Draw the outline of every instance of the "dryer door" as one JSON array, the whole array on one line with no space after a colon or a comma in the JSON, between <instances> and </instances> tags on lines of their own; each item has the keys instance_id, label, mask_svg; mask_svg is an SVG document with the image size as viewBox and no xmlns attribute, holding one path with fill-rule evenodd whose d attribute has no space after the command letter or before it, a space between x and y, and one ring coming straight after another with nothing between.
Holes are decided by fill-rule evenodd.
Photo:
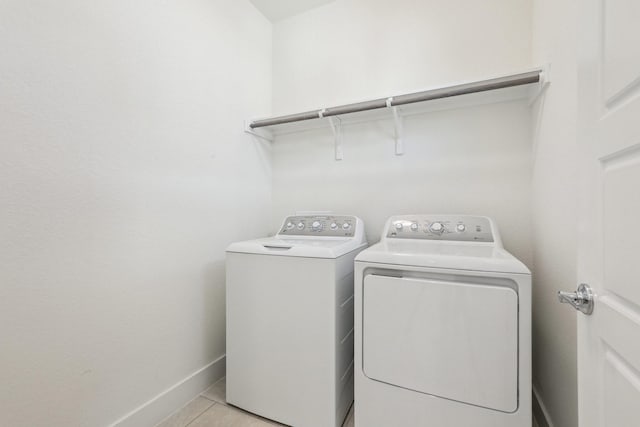
<instances>
[{"instance_id":1,"label":"dryer door","mask_svg":"<svg viewBox=\"0 0 640 427\"><path fill-rule=\"evenodd\" d=\"M514 412L518 406L518 295L510 287L414 278L387 277L372 274L365 277L363 292L363 371L368 378L396 386L453 400L505 412Z\"/></svg>"}]
</instances>

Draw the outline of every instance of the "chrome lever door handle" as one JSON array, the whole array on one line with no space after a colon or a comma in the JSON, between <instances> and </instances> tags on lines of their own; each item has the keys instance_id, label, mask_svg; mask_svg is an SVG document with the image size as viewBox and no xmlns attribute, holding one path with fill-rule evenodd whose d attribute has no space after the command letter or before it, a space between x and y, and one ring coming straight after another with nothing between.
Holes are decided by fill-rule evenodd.
<instances>
[{"instance_id":1,"label":"chrome lever door handle","mask_svg":"<svg viewBox=\"0 0 640 427\"><path fill-rule=\"evenodd\" d=\"M586 284L580 284L578 287L576 292L568 292L558 291L558 298L561 303L566 303L572 306L577 310L580 311L586 315L592 314L594 305L593 293L590 287Z\"/></svg>"}]
</instances>

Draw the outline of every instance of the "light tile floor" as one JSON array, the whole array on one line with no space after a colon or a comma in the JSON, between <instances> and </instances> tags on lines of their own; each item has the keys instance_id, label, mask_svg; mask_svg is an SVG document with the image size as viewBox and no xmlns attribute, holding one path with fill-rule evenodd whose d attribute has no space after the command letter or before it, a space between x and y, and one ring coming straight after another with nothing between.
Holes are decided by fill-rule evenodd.
<instances>
[{"instance_id":1,"label":"light tile floor","mask_svg":"<svg viewBox=\"0 0 640 427\"><path fill-rule=\"evenodd\" d=\"M230 406L226 402L226 382L224 377L206 390L202 394L155 427L258 427L279 426L283 425ZM354 416L352 407L347 417L343 427L354 427ZM534 419L533 427L538 427Z\"/></svg>"},{"instance_id":2,"label":"light tile floor","mask_svg":"<svg viewBox=\"0 0 640 427\"><path fill-rule=\"evenodd\" d=\"M205 390L202 394L155 427L256 427L283 426L280 424L226 404L226 382L223 378ZM353 410L351 408L343 427L354 427Z\"/></svg>"}]
</instances>

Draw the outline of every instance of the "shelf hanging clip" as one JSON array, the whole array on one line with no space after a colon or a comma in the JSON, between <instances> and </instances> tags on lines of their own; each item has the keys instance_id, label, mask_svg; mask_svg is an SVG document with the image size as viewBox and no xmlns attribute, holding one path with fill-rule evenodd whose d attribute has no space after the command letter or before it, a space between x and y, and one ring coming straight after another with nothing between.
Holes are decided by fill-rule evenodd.
<instances>
[{"instance_id":1,"label":"shelf hanging clip","mask_svg":"<svg viewBox=\"0 0 640 427\"><path fill-rule=\"evenodd\" d=\"M548 63L540 70L538 86L536 91L530 97L528 105L531 106L536 103L541 96L546 92L551 83L550 70L552 64Z\"/></svg>"},{"instance_id":2,"label":"shelf hanging clip","mask_svg":"<svg viewBox=\"0 0 640 427\"><path fill-rule=\"evenodd\" d=\"M393 114L394 122L395 155L404 155L403 140L403 131L404 133L403 125L403 121L398 111L398 107L392 105L393 98L391 97L386 99L386 104L388 108L391 108Z\"/></svg>"},{"instance_id":3,"label":"shelf hanging clip","mask_svg":"<svg viewBox=\"0 0 640 427\"><path fill-rule=\"evenodd\" d=\"M244 132L264 141L273 142L274 140L274 136L270 132L266 130L262 130L258 131L252 128L251 129L251 125L252 121L245 121L244 128Z\"/></svg>"}]
</instances>

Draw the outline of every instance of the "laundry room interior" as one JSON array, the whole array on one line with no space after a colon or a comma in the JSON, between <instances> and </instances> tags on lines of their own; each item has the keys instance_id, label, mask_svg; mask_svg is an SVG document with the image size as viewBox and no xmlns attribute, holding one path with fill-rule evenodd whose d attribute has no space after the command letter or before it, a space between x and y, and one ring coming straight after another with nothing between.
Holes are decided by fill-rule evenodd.
<instances>
[{"instance_id":1,"label":"laundry room interior","mask_svg":"<svg viewBox=\"0 0 640 427\"><path fill-rule=\"evenodd\" d=\"M638 51L640 6L631 0L457 0L223 0L63 2L5 0L0 9L0 427L174 427L292 425L298 427L461 427L635 427L640 393L640 293L636 278L640 176L640 55Z\"/></svg>"}]
</instances>

